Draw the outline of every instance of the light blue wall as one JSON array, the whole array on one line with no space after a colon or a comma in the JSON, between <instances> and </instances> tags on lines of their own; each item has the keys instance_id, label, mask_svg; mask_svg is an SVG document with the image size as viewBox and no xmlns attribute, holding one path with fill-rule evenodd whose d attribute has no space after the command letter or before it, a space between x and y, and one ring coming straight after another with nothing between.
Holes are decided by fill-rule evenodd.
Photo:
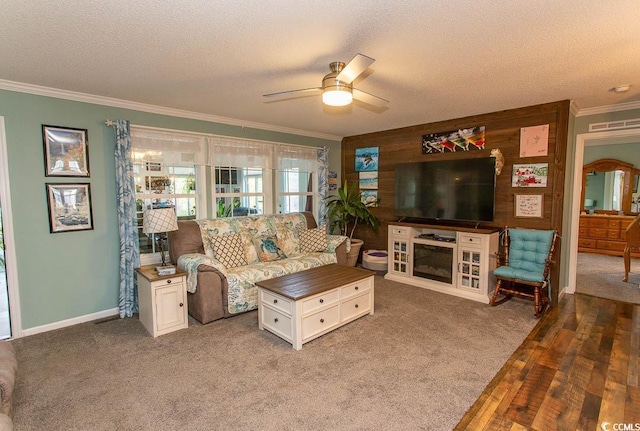
<instances>
[{"instance_id":1,"label":"light blue wall","mask_svg":"<svg viewBox=\"0 0 640 431\"><path fill-rule=\"evenodd\" d=\"M605 145L593 146L586 146L584 150L584 159L583 164L587 164L597 160L606 158L611 159L616 159L633 164L635 168L640 168L640 142L628 144Z\"/></svg>"},{"instance_id":2,"label":"light blue wall","mask_svg":"<svg viewBox=\"0 0 640 431\"><path fill-rule=\"evenodd\" d=\"M595 123L600 123L624 120L640 118L640 109L629 109L629 110L590 115L585 115L576 117L575 126L575 134L589 133L589 125Z\"/></svg>"},{"instance_id":3,"label":"light blue wall","mask_svg":"<svg viewBox=\"0 0 640 431\"><path fill-rule=\"evenodd\" d=\"M15 92L0 90L0 114L5 120L19 288L23 330L116 308L118 304L119 264L119 242L116 215L114 152L114 129L103 124L106 119L128 119L132 124L314 146L329 146L329 169L340 172L341 142L155 114ZM44 177L43 143L41 129L42 124L88 129L90 168L90 179ZM94 229L90 231L81 231L50 234L49 229L45 182L89 182L91 187Z\"/></svg>"},{"instance_id":4,"label":"light blue wall","mask_svg":"<svg viewBox=\"0 0 640 431\"><path fill-rule=\"evenodd\" d=\"M568 286L569 273L567 269L569 265L569 252L571 245L570 233L575 225L579 224L579 216L571 213L571 207L574 193L580 193L580 190L574 190L573 183L575 172L576 142L577 134L589 134L589 124L624 120L640 118L640 109L628 109L630 110L604 113L600 114L578 116L571 119L569 126L569 135L567 153L565 177L565 189L563 211L563 224L562 253L560 261L561 268L560 279L564 287ZM608 157L616 158L615 153L610 151Z\"/></svg>"},{"instance_id":5,"label":"light blue wall","mask_svg":"<svg viewBox=\"0 0 640 431\"><path fill-rule=\"evenodd\" d=\"M573 196L573 180L575 173L574 167L576 154L576 138L578 134L589 134L589 125L595 123L600 123L640 118L640 109L632 109L624 111L620 111L590 115L586 115L575 117L570 125L567 153L566 169L565 178L567 178L565 192L565 203L569 198L569 202L572 202ZM615 152L610 152L608 157L615 158ZM571 207L563 207L567 210ZM589 154L586 152L585 157Z\"/></svg>"},{"instance_id":6,"label":"light blue wall","mask_svg":"<svg viewBox=\"0 0 640 431\"><path fill-rule=\"evenodd\" d=\"M599 175L589 176L586 177L586 182L585 199L591 199L594 201L594 205L587 209L604 209L605 181L605 176L602 172Z\"/></svg>"}]
</instances>

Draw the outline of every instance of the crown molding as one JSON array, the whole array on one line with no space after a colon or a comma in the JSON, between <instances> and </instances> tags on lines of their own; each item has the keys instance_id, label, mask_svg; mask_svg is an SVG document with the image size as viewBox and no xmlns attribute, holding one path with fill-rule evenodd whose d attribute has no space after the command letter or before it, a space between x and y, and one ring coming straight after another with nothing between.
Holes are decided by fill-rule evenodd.
<instances>
[{"instance_id":1,"label":"crown molding","mask_svg":"<svg viewBox=\"0 0 640 431\"><path fill-rule=\"evenodd\" d=\"M341 141L343 137L339 136L283 127L261 123L252 122L225 117L153 105L113 98L36 85L0 79L0 90L6 90L61 99L139 111L156 114L223 124L302 136L335 141Z\"/></svg>"},{"instance_id":2,"label":"crown molding","mask_svg":"<svg viewBox=\"0 0 640 431\"><path fill-rule=\"evenodd\" d=\"M640 109L640 101L636 101L634 102L628 102L612 105L608 105L604 106L580 109L577 115L577 117L615 112L630 110L635 109Z\"/></svg>"}]
</instances>

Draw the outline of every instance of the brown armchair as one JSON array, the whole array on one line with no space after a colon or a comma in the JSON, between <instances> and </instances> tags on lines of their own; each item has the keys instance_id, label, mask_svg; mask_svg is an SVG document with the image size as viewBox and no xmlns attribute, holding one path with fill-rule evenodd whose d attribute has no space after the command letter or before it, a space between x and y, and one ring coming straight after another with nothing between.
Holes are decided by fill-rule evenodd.
<instances>
[{"instance_id":1,"label":"brown armchair","mask_svg":"<svg viewBox=\"0 0 640 431\"><path fill-rule=\"evenodd\" d=\"M630 271L630 263L631 248L640 248L640 215L638 215L631 224L627 227L625 236L626 242L625 248L623 254L625 269L625 275L623 281L626 282L628 281L628 275Z\"/></svg>"}]
</instances>

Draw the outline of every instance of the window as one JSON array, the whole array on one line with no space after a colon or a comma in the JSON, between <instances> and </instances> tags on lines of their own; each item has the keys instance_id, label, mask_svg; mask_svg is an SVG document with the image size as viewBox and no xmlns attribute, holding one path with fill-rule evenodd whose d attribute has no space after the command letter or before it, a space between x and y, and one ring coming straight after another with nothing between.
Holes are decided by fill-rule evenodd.
<instances>
[{"instance_id":1,"label":"window","mask_svg":"<svg viewBox=\"0 0 640 431\"><path fill-rule=\"evenodd\" d=\"M179 220L195 219L197 214L196 177L198 172L195 167L185 167L167 166L162 163L154 163L154 170L149 171L149 163L144 162L134 164L134 169L136 185L136 206L138 221L140 248L140 253L156 253L158 245L155 238L150 238L142 232L143 213L145 209L155 208L174 207Z\"/></svg>"},{"instance_id":2,"label":"window","mask_svg":"<svg viewBox=\"0 0 640 431\"><path fill-rule=\"evenodd\" d=\"M315 212L317 205L314 201L317 194L315 181L317 169L317 148L306 148L282 145L276 148L277 168L277 206L278 212L283 213L306 211L310 211Z\"/></svg>"},{"instance_id":3,"label":"window","mask_svg":"<svg viewBox=\"0 0 640 431\"><path fill-rule=\"evenodd\" d=\"M196 163L205 161L206 142L203 136L132 127L133 165L136 193L136 208L141 264L150 264L160 261L158 240L166 241L166 235L162 234L148 236L142 232L144 210L148 208L157 208L170 207L175 208L178 220L194 219L205 214L203 194L205 188L206 168ZM166 242L163 247L167 250Z\"/></svg>"},{"instance_id":4,"label":"window","mask_svg":"<svg viewBox=\"0 0 640 431\"><path fill-rule=\"evenodd\" d=\"M211 165L215 167L215 176L216 180L214 197L215 201L216 217L229 217L253 214L271 214L273 205L271 201L273 194L272 187L273 143L221 137L211 137L209 141L211 148Z\"/></svg>"},{"instance_id":5,"label":"window","mask_svg":"<svg viewBox=\"0 0 640 431\"><path fill-rule=\"evenodd\" d=\"M285 213L303 211L314 211L317 206L315 203L316 189L314 182L317 177L317 148L295 146L237 139L216 137L210 141L213 147L211 163L215 165L215 205L217 217L227 217L257 214Z\"/></svg>"},{"instance_id":6,"label":"window","mask_svg":"<svg viewBox=\"0 0 640 431\"><path fill-rule=\"evenodd\" d=\"M141 264L159 263L159 245L156 238L142 234L142 219L145 208L174 207L179 220L203 218L241 216L255 214L285 213L303 211L317 211L318 149L314 147L304 147L244 139L132 126L131 131L136 192Z\"/></svg>"},{"instance_id":7,"label":"window","mask_svg":"<svg viewBox=\"0 0 640 431\"><path fill-rule=\"evenodd\" d=\"M296 169L278 172L278 179L277 183L278 187L278 204L277 208L280 213L285 213L307 211L314 211L314 207L313 202L314 198L313 181L313 173L309 172L302 172Z\"/></svg>"},{"instance_id":8,"label":"window","mask_svg":"<svg viewBox=\"0 0 640 431\"><path fill-rule=\"evenodd\" d=\"M266 195L264 185L265 179L270 177L264 169L250 168L224 167L216 166L215 171L216 183L215 187L216 217L225 217L242 216L252 214L266 214L265 209Z\"/></svg>"}]
</instances>

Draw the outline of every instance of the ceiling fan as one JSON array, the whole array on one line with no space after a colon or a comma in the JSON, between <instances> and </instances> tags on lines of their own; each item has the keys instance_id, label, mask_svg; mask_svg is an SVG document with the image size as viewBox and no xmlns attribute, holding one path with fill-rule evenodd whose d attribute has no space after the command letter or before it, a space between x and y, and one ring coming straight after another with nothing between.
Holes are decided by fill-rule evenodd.
<instances>
[{"instance_id":1,"label":"ceiling fan","mask_svg":"<svg viewBox=\"0 0 640 431\"><path fill-rule=\"evenodd\" d=\"M376 60L359 53L347 64L340 62L333 62L329 65L331 72L324 76L321 87L315 87L303 89L272 93L263 95L264 97L275 98L284 98L291 97L296 93L322 93L322 99L324 104L332 106L345 106L350 104L354 98L362 102L378 107L382 107L389 103L389 101L358 89L353 88L352 82Z\"/></svg>"}]
</instances>

